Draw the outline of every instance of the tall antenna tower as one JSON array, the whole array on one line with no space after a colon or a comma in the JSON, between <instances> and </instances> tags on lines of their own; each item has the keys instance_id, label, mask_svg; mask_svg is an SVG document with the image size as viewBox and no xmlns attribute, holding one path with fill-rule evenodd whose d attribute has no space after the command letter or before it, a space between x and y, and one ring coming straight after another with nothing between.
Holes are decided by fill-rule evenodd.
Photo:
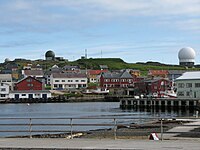
<instances>
[{"instance_id":1,"label":"tall antenna tower","mask_svg":"<svg viewBox=\"0 0 200 150\"><path fill-rule=\"evenodd\" d=\"M87 59L87 49L85 49L85 59Z\"/></svg>"}]
</instances>

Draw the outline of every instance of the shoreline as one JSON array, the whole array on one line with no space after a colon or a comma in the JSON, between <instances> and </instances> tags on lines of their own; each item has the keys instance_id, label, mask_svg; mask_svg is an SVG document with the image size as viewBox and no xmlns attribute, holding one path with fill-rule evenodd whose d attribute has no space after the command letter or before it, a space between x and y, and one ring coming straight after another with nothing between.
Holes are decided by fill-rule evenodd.
<instances>
[{"instance_id":1,"label":"shoreline","mask_svg":"<svg viewBox=\"0 0 200 150\"><path fill-rule=\"evenodd\" d=\"M145 123L141 124L130 123L130 125L129 126L117 125L116 130L116 138L121 139L149 139L150 134L153 133L160 133L161 129L160 125L160 121L158 121L152 120L154 121L149 121ZM78 132L74 131L72 135L72 138L79 138L98 139L104 139L106 138L113 139L115 138L115 134L113 128L107 128L103 129L99 129L86 131L82 131ZM163 129L164 133L173 128L182 125L182 124L191 122L192 121L178 120L163 120ZM32 135L31 138L64 138L69 139L71 138L71 134L69 131L65 133L59 133L53 134L55 133L43 134L38 134ZM29 138L30 136L10 136L12 137L7 137L10 138ZM187 136L191 137L194 135L189 135Z\"/></svg>"},{"instance_id":2,"label":"shoreline","mask_svg":"<svg viewBox=\"0 0 200 150\"><path fill-rule=\"evenodd\" d=\"M75 97L56 97L45 99L41 98L29 99L31 98L17 99L8 99L0 100L0 104L6 104L13 103L17 104L24 103L65 103L86 102L119 102L119 99L111 99L104 97L106 96L102 96L98 95L100 96L91 96Z\"/></svg>"}]
</instances>

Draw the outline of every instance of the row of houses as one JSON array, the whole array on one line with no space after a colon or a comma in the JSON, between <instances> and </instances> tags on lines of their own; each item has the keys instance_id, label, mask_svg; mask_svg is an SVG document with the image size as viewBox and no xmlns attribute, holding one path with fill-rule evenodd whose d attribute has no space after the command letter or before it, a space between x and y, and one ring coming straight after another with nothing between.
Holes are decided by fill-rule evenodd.
<instances>
[{"instance_id":1,"label":"row of houses","mask_svg":"<svg viewBox=\"0 0 200 150\"><path fill-rule=\"evenodd\" d=\"M11 99L26 99L24 98L32 99L39 98L37 99L43 98L41 99L46 99L51 98L51 92L47 90L13 90L15 91L11 90L10 89L10 85L6 83L1 83L0 86L0 100Z\"/></svg>"},{"instance_id":2,"label":"row of houses","mask_svg":"<svg viewBox=\"0 0 200 150\"><path fill-rule=\"evenodd\" d=\"M65 66L61 68L56 65L52 66L48 71L44 71L40 65L33 66L30 64L26 64L21 71L21 78L17 80L13 76L12 74L0 74L0 83L2 83L0 93L0 99L7 98L47 98L50 96L49 91L45 91L45 89L58 90L63 90L78 89L83 90L88 88L89 83L95 83L96 87L103 89L108 89L114 93L119 93L129 95L135 95L152 96L161 97L166 96L166 92L175 91L179 97L188 97L188 96L197 98L199 94L198 90L192 89L199 86L197 81L189 83L179 83L181 77L181 82L185 82L186 78L182 79L184 74L185 70L149 70L149 71L146 77L142 77L139 70L130 69L122 70L109 71L105 65L99 70L82 70L77 66ZM195 76L194 72L189 72L191 77ZM183 87L187 87L187 91L183 91ZM19 71L15 69L13 71ZM198 76L200 76L197 72Z\"/></svg>"}]
</instances>

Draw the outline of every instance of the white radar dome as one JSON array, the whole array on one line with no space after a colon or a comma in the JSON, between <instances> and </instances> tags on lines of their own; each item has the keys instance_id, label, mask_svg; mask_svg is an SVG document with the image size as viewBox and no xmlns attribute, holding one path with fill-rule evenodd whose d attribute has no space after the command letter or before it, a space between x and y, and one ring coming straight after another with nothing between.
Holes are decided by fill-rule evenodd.
<instances>
[{"instance_id":1,"label":"white radar dome","mask_svg":"<svg viewBox=\"0 0 200 150\"><path fill-rule=\"evenodd\" d=\"M180 62L194 62L195 60L196 53L195 52L193 48L187 47L185 48L183 48L179 51L178 56Z\"/></svg>"}]
</instances>

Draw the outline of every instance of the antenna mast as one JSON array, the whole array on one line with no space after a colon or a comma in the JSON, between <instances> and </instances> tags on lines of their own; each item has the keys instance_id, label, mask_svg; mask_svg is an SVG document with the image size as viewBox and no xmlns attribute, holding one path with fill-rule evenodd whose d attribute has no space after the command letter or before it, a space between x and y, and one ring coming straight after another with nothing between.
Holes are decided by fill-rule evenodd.
<instances>
[{"instance_id":1,"label":"antenna mast","mask_svg":"<svg viewBox=\"0 0 200 150\"><path fill-rule=\"evenodd\" d=\"M85 49L85 59L87 59L87 49Z\"/></svg>"}]
</instances>

